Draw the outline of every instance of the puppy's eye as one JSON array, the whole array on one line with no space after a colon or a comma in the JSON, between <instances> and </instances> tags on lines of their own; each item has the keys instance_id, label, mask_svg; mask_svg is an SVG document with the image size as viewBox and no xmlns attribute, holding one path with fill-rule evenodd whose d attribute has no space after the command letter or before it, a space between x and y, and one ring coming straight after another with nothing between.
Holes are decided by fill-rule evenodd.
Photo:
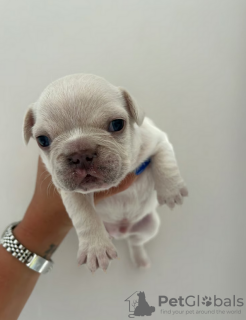
<instances>
[{"instance_id":1,"label":"puppy's eye","mask_svg":"<svg viewBox=\"0 0 246 320\"><path fill-rule=\"evenodd\" d=\"M120 119L115 119L117 120L113 120L109 125L109 129L107 129L111 132L120 131L124 126L124 120Z\"/></svg>"},{"instance_id":2,"label":"puppy's eye","mask_svg":"<svg viewBox=\"0 0 246 320\"><path fill-rule=\"evenodd\" d=\"M43 147L48 147L50 145L50 141L48 137L46 136L41 136L37 137L37 140L40 146Z\"/></svg>"}]
</instances>

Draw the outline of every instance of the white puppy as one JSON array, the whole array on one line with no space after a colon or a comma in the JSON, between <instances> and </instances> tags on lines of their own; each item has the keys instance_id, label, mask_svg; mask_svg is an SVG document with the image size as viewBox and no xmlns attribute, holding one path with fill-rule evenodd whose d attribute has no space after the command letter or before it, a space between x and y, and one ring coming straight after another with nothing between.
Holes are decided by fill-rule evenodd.
<instances>
[{"instance_id":1,"label":"white puppy","mask_svg":"<svg viewBox=\"0 0 246 320\"><path fill-rule=\"evenodd\" d=\"M183 197L188 195L188 191L180 174L173 149L166 134L156 127L152 121L146 117L126 90L112 85L102 78L97 76L85 74L77 74L64 77L50 84L41 95L37 102L31 105L26 114L24 122L24 137L27 144L31 136L36 139L41 151L41 157L52 177L53 182L60 192L63 202L76 230L79 241L78 260L79 264L85 263L93 273L99 266L106 271L111 259L117 258L117 252L110 238L127 238L133 262L140 267L148 267L150 263L143 245L157 234L160 222L156 209L158 205L167 204L171 209L177 204L182 204ZM141 171L146 166L145 170L140 174L138 179L126 190L103 200L95 207L93 199L95 191L105 190L117 185L130 173L136 170ZM142 164L149 159L151 160L148 166Z\"/></svg>"}]
</instances>

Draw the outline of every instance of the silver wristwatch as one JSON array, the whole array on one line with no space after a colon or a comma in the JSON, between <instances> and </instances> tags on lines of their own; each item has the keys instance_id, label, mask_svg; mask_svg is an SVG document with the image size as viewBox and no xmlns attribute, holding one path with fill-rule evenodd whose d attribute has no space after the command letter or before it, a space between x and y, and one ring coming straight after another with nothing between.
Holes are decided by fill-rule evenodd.
<instances>
[{"instance_id":1,"label":"silver wristwatch","mask_svg":"<svg viewBox=\"0 0 246 320\"><path fill-rule=\"evenodd\" d=\"M51 260L47 260L40 256L32 252L27 249L17 240L13 234L13 229L17 226L19 222L15 222L8 226L6 230L4 232L0 241L0 244L10 253L21 262L31 269L39 273L45 274L46 273L52 269L53 265L53 261Z\"/></svg>"}]
</instances>

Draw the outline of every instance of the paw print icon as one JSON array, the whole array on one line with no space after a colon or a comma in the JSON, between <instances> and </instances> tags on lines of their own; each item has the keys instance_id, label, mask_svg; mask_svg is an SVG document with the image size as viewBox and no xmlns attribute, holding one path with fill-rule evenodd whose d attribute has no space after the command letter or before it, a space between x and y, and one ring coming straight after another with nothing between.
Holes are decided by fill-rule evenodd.
<instances>
[{"instance_id":1,"label":"paw print icon","mask_svg":"<svg viewBox=\"0 0 246 320\"><path fill-rule=\"evenodd\" d=\"M207 306L207 307L211 305L212 303L211 299L212 301L211 297L208 297L207 296L203 297L203 299L202 304Z\"/></svg>"}]
</instances>

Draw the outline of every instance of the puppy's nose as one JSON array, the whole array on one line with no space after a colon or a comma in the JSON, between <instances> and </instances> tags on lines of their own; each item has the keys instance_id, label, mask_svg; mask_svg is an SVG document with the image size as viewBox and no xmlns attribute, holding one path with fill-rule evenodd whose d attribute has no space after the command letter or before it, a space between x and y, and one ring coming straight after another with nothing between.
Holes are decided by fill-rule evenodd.
<instances>
[{"instance_id":1,"label":"puppy's nose","mask_svg":"<svg viewBox=\"0 0 246 320\"><path fill-rule=\"evenodd\" d=\"M82 164L85 165L92 164L92 163L94 159L97 155L95 151L89 150L85 150L78 153L72 154L68 157L68 159L69 163L73 165L73 164L76 165Z\"/></svg>"}]
</instances>

